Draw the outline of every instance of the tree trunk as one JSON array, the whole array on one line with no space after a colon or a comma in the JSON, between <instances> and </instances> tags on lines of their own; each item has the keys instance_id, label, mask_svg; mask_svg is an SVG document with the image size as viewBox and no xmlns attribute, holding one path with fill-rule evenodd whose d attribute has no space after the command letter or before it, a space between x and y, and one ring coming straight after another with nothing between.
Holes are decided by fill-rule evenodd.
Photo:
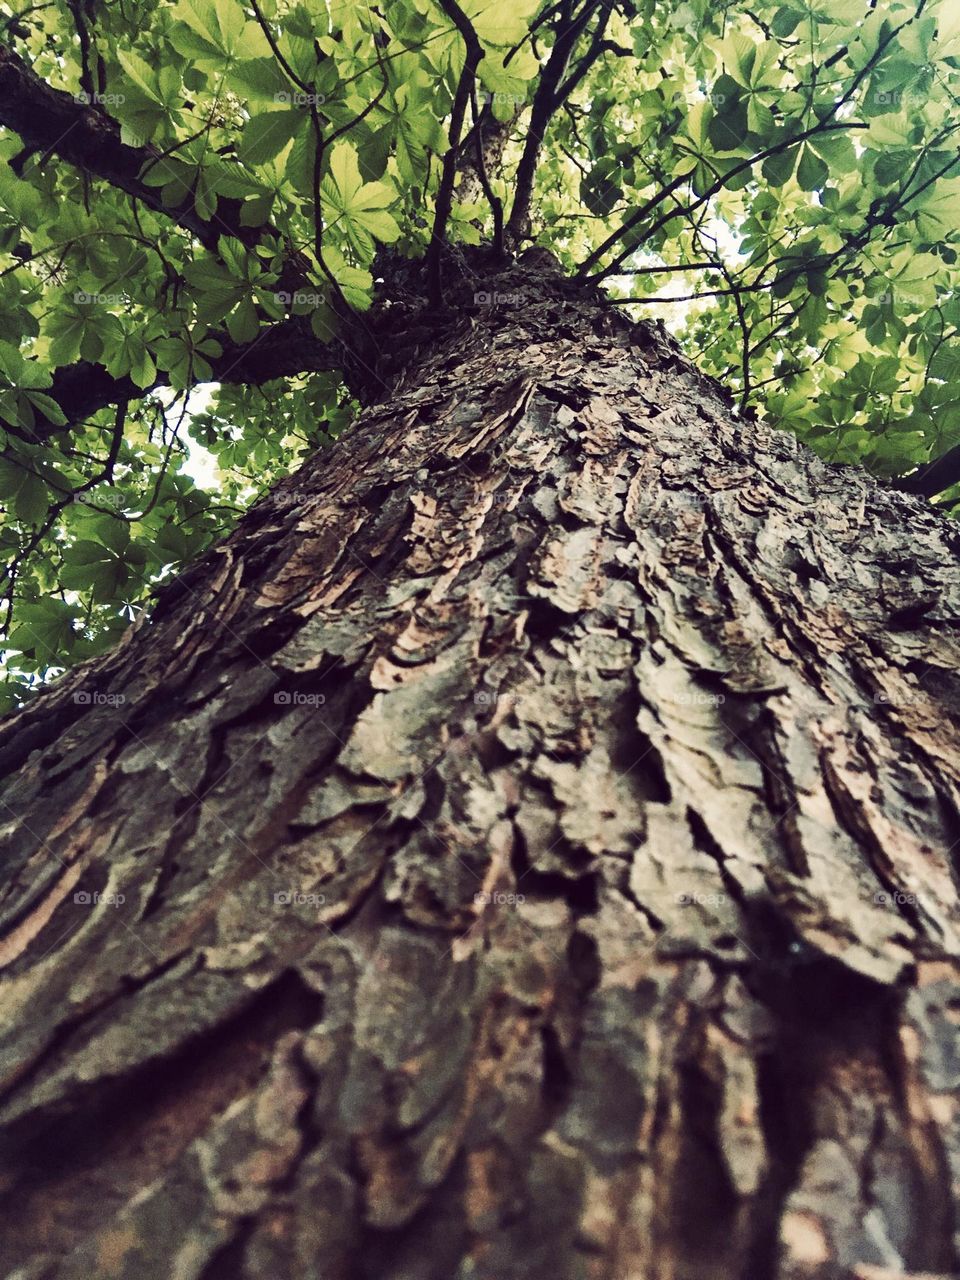
<instances>
[{"instance_id":1,"label":"tree trunk","mask_svg":"<svg viewBox=\"0 0 960 1280\"><path fill-rule=\"evenodd\" d=\"M948 1274L958 1267L957 843L960 832L958 529L916 498L884 489L859 470L829 468L785 436L737 417L659 329L636 326L533 259L482 281L447 282L450 309L436 318L398 304L374 317L398 378L391 396L252 510L229 539L162 595L154 614L110 655L64 677L0 730L7 874L3 916L2 1277L206 1280L755 1280Z\"/></svg>"}]
</instances>

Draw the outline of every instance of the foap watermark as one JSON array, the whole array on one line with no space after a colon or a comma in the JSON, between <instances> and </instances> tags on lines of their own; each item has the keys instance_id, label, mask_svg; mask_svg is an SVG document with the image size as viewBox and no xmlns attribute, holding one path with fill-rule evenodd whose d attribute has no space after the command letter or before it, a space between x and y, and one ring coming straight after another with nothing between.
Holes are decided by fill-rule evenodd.
<instances>
[{"instance_id":1,"label":"foap watermark","mask_svg":"<svg viewBox=\"0 0 960 1280\"><path fill-rule=\"evenodd\" d=\"M724 905L728 899L724 893L705 893L697 891L683 891L675 894L674 899L675 903L680 906L697 906L718 907Z\"/></svg>"},{"instance_id":2,"label":"foap watermark","mask_svg":"<svg viewBox=\"0 0 960 1280\"><path fill-rule=\"evenodd\" d=\"M518 893L510 893L499 891L488 892L481 891L474 894L473 903L478 906L497 905L516 906L524 904L526 900L525 895Z\"/></svg>"},{"instance_id":3,"label":"foap watermark","mask_svg":"<svg viewBox=\"0 0 960 1280\"><path fill-rule=\"evenodd\" d=\"M82 290L74 290L73 299L74 304L105 306L132 305L131 296L125 292L109 293L92 293Z\"/></svg>"},{"instance_id":4,"label":"foap watermark","mask_svg":"<svg viewBox=\"0 0 960 1280\"><path fill-rule=\"evenodd\" d=\"M318 707L325 705L326 697L322 694L306 693L299 691L276 691L273 697L274 703L279 706L301 706Z\"/></svg>"},{"instance_id":5,"label":"foap watermark","mask_svg":"<svg viewBox=\"0 0 960 1280\"><path fill-rule=\"evenodd\" d=\"M273 94L273 100L278 103L302 107L321 106L325 104L328 99L327 95L320 93L300 91L288 92L281 91Z\"/></svg>"},{"instance_id":6,"label":"foap watermark","mask_svg":"<svg viewBox=\"0 0 960 1280\"><path fill-rule=\"evenodd\" d=\"M474 293L473 298L474 306L515 306L522 305L525 301L525 295L520 291L508 292L486 291L481 290Z\"/></svg>"},{"instance_id":7,"label":"foap watermark","mask_svg":"<svg viewBox=\"0 0 960 1280\"><path fill-rule=\"evenodd\" d=\"M927 295L914 291L903 289L895 285L889 285L884 291L871 299L875 304L885 306L892 306L896 304L920 306L926 308L928 304Z\"/></svg>"},{"instance_id":8,"label":"foap watermark","mask_svg":"<svg viewBox=\"0 0 960 1280\"><path fill-rule=\"evenodd\" d=\"M479 689L474 695L474 703L478 706L503 706L510 707L517 706L524 700L521 695L507 692L501 693Z\"/></svg>"},{"instance_id":9,"label":"foap watermark","mask_svg":"<svg viewBox=\"0 0 960 1280\"><path fill-rule=\"evenodd\" d=\"M695 706L718 706L724 704L726 700L726 694L715 694L699 690L691 692L676 694L671 699L675 704Z\"/></svg>"},{"instance_id":10,"label":"foap watermark","mask_svg":"<svg viewBox=\"0 0 960 1280\"><path fill-rule=\"evenodd\" d=\"M293 490L285 492L275 491L271 496L271 502L275 505L281 507L300 507L316 500L316 496L308 491Z\"/></svg>"},{"instance_id":11,"label":"foap watermark","mask_svg":"<svg viewBox=\"0 0 960 1280\"><path fill-rule=\"evenodd\" d=\"M674 491L664 491L669 493L670 500L678 505L697 509L713 506L721 495L714 493L703 494L690 492Z\"/></svg>"},{"instance_id":12,"label":"foap watermark","mask_svg":"<svg viewBox=\"0 0 960 1280\"><path fill-rule=\"evenodd\" d=\"M871 96L874 104L903 109L912 103L916 106L922 106L929 100L928 95L914 90L874 90Z\"/></svg>"},{"instance_id":13,"label":"foap watermark","mask_svg":"<svg viewBox=\"0 0 960 1280\"><path fill-rule=\"evenodd\" d=\"M282 291L274 293L274 301L280 306L288 307L300 305L318 307L326 300L322 292L307 291L297 291L292 293Z\"/></svg>"},{"instance_id":14,"label":"foap watermark","mask_svg":"<svg viewBox=\"0 0 960 1280\"><path fill-rule=\"evenodd\" d=\"M108 893L79 891L73 894L73 900L75 904L84 906L107 905L119 907L127 900L122 893Z\"/></svg>"},{"instance_id":15,"label":"foap watermark","mask_svg":"<svg viewBox=\"0 0 960 1280\"><path fill-rule=\"evenodd\" d=\"M896 890L892 891L879 891L872 896L875 904L883 906L907 906L916 907L920 905L920 900L917 894Z\"/></svg>"},{"instance_id":16,"label":"foap watermark","mask_svg":"<svg viewBox=\"0 0 960 1280\"><path fill-rule=\"evenodd\" d=\"M513 94L501 91L481 91L477 96L479 106L493 106L498 105L519 108L524 106L527 100L525 95Z\"/></svg>"},{"instance_id":17,"label":"foap watermark","mask_svg":"<svg viewBox=\"0 0 960 1280\"><path fill-rule=\"evenodd\" d=\"M883 691L877 692L874 697L874 703L889 706L894 709L921 706L934 706L929 694L921 690L904 690L893 693Z\"/></svg>"},{"instance_id":18,"label":"foap watermark","mask_svg":"<svg viewBox=\"0 0 960 1280\"><path fill-rule=\"evenodd\" d=\"M299 906L322 907L326 902L325 895L311 892L307 893L291 889L274 892L273 899L276 906Z\"/></svg>"},{"instance_id":19,"label":"foap watermark","mask_svg":"<svg viewBox=\"0 0 960 1280\"><path fill-rule=\"evenodd\" d=\"M92 93L82 90L73 95L74 101L80 105L108 107L114 107L122 105L126 100L125 94L119 93L102 93L96 92Z\"/></svg>"},{"instance_id":20,"label":"foap watermark","mask_svg":"<svg viewBox=\"0 0 960 1280\"><path fill-rule=\"evenodd\" d=\"M78 690L73 693L72 700L76 705L85 706L108 706L115 707L123 705L126 699L124 694L95 691Z\"/></svg>"},{"instance_id":21,"label":"foap watermark","mask_svg":"<svg viewBox=\"0 0 960 1280\"><path fill-rule=\"evenodd\" d=\"M695 106L705 100L715 107L723 106L727 100L727 95L717 91L705 94L699 89L688 90L679 89L667 94L666 101L668 106L678 107L689 106Z\"/></svg>"},{"instance_id":22,"label":"foap watermark","mask_svg":"<svg viewBox=\"0 0 960 1280\"><path fill-rule=\"evenodd\" d=\"M72 498L73 503L93 506L97 508L112 508L118 510L123 509L126 504L125 494L111 489L106 491L75 493Z\"/></svg>"},{"instance_id":23,"label":"foap watermark","mask_svg":"<svg viewBox=\"0 0 960 1280\"><path fill-rule=\"evenodd\" d=\"M654 515L664 511L672 513L716 511L720 514L731 501L731 494L726 491L699 493L664 488L657 491L641 495L638 499L638 510Z\"/></svg>"}]
</instances>

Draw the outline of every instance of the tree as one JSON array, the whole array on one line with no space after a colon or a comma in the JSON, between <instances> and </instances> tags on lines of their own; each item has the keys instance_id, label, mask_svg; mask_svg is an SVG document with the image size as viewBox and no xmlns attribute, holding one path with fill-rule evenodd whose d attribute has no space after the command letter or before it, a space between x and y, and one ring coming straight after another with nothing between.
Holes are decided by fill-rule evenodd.
<instances>
[{"instance_id":1,"label":"tree","mask_svg":"<svg viewBox=\"0 0 960 1280\"><path fill-rule=\"evenodd\" d=\"M72 5L75 38L58 34L45 7L11 19L0 65L0 107L12 175L1 179L12 316L5 340L14 684L85 658L0 723L7 878L0 956L5 972L0 1274L12 1277L691 1277L903 1277L957 1272L956 939L958 530L941 510L857 468L829 466L797 438L933 493L924 460L950 446L953 257L952 16L941 9L707 11L705 6L470 4L274 8L185 0L153 11ZM219 542L172 576L219 528L171 439L151 440L175 394L213 380L220 388L188 429L250 470L225 482L235 505L258 473L288 469ZM600 284L711 270L724 282L682 330L698 361ZM157 602L100 655L119 619L160 578ZM126 305L110 281L125 270L144 292ZM860 130L854 153L833 139Z\"/></svg>"}]
</instances>

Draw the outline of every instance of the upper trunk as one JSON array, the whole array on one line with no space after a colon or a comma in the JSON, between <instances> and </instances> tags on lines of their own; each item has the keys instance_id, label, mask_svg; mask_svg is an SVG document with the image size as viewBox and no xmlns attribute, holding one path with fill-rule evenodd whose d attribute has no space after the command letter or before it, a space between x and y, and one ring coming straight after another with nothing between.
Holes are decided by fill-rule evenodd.
<instances>
[{"instance_id":1,"label":"upper trunk","mask_svg":"<svg viewBox=\"0 0 960 1280\"><path fill-rule=\"evenodd\" d=\"M958 747L957 530L916 499L884 490L860 471L828 469L787 437L738 418L660 331L635 325L533 261L486 280L451 282L443 323L385 319L394 394L251 511L233 535L163 595L153 617L110 655L66 676L0 731L9 866L0 960L6 967L2 1134L6 1228L0 1275L25 1278L520 1280L846 1277L955 1269L960 1136L956 1110Z\"/></svg>"}]
</instances>

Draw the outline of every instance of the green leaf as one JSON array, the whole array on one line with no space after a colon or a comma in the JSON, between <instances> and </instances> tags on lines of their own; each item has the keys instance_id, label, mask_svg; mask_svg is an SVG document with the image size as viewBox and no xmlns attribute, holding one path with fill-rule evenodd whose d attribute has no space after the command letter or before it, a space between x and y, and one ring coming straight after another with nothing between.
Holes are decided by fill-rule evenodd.
<instances>
[{"instance_id":1,"label":"green leaf","mask_svg":"<svg viewBox=\"0 0 960 1280\"><path fill-rule=\"evenodd\" d=\"M302 111L292 109L261 113L250 119L244 129L239 151L240 158L244 163L255 166L261 165L273 159L290 141L302 125L308 124L308 119Z\"/></svg>"},{"instance_id":2,"label":"green leaf","mask_svg":"<svg viewBox=\"0 0 960 1280\"><path fill-rule=\"evenodd\" d=\"M856 166L857 160L851 136L846 132L839 130L827 133L815 135L807 140L807 146L842 175L850 172Z\"/></svg>"},{"instance_id":3,"label":"green leaf","mask_svg":"<svg viewBox=\"0 0 960 1280\"><path fill-rule=\"evenodd\" d=\"M26 393L29 400L50 422L57 426L66 425L67 419L59 404L49 396L45 395L41 392L31 390Z\"/></svg>"},{"instance_id":4,"label":"green leaf","mask_svg":"<svg viewBox=\"0 0 960 1280\"><path fill-rule=\"evenodd\" d=\"M600 216L607 216L622 199L622 188L616 179L622 175L621 167L608 159L602 159L595 164L589 175L581 179L580 194L585 205L594 213Z\"/></svg>"},{"instance_id":5,"label":"green leaf","mask_svg":"<svg viewBox=\"0 0 960 1280\"><path fill-rule=\"evenodd\" d=\"M762 139L774 128L774 117L769 107L765 104L754 94L749 97L747 104L747 118L748 128Z\"/></svg>"},{"instance_id":6,"label":"green leaf","mask_svg":"<svg viewBox=\"0 0 960 1280\"><path fill-rule=\"evenodd\" d=\"M945 238L947 234L960 230L960 177L942 180L926 193L925 197L916 212L918 228L925 237L933 240Z\"/></svg>"},{"instance_id":7,"label":"green leaf","mask_svg":"<svg viewBox=\"0 0 960 1280\"><path fill-rule=\"evenodd\" d=\"M25 472L22 482L13 502L13 510L18 518L32 525L39 525L47 514L49 503L47 487L39 477Z\"/></svg>"},{"instance_id":8,"label":"green leaf","mask_svg":"<svg viewBox=\"0 0 960 1280\"><path fill-rule=\"evenodd\" d=\"M385 209L394 200L394 190L383 182L363 183L355 149L348 141L342 141L333 148L328 176L324 178L321 189L324 202L328 207L330 220L339 224L346 234L350 243L362 261L371 261L374 251L373 238L392 244L399 236L400 230L395 220Z\"/></svg>"},{"instance_id":9,"label":"green leaf","mask_svg":"<svg viewBox=\"0 0 960 1280\"><path fill-rule=\"evenodd\" d=\"M538 0L465 0L463 7L466 14L470 19L479 38L488 44L512 47L522 41L531 18L539 7Z\"/></svg>"},{"instance_id":10,"label":"green leaf","mask_svg":"<svg viewBox=\"0 0 960 1280\"><path fill-rule=\"evenodd\" d=\"M732 29L722 42L719 51L724 63L730 75L744 87L750 87L750 73L756 52L756 44L746 36Z\"/></svg>"},{"instance_id":11,"label":"green leaf","mask_svg":"<svg viewBox=\"0 0 960 1280\"><path fill-rule=\"evenodd\" d=\"M243 298L237 307L227 318L227 330L236 343L250 343L256 338L259 331L259 323L252 299L248 296Z\"/></svg>"},{"instance_id":12,"label":"green leaf","mask_svg":"<svg viewBox=\"0 0 960 1280\"><path fill-rule=\"evenodd\" d=\"M762 176L772 187L782 187L792 177L797 158L798 148L794 146L786 146L765 159L761 167Z\"/></svg>"},{"instance_id":13,"label":"green leaf","mask_svg":"<svg viewBox=\"0 0 960 1280\"><path fill-rule=\"evenodd\" d=\"M245 59L269 57L271 53L269 43L256 23L247 21L239 0L178 0L174 13L180 24L171 28L170 37L176 49L188 57L193 56L218 62L238 55Z\"/></svg>"},{"instance_id":14,"label":"green leaf","mask_svg":"<svg viewBox=\"0 0 960 1280\"><path fill-rule=\"evenodd\" d=\"M186 56L197 55L203 57L216 56L223 53L220 30L214 6L209 0L180 0L173 11L178 24L171 29L171 40L177 50Z\"/></svg>"},{"instance_id":15,"label":"green leaf","mask_svg":"<svg viewBox=\"0 0 960 1280\"><path fill-rule=\"evenodd\" d=\"M803 191L816 191L823 186L827 180L829 171L825 162L817 156L809 146L805 144L802 149L796 175L798 184Z\"/></svg>"},{"instance_id":16,"label":"green leaf","mask_svg":"<svg viewBox=\"0 0 960 1280\"><path fill-rule=\"evenodd\" d=\"M63 556L65 563L75 566L84 566L101 562L110 556L108 549L102 544L88 539L80 539L64 549Z\"/></svg>"},{"instance_id":17,"label":"green leaf","mask_svg":"<svg viewBox=\"0 0 960 1280\"><path fill-rule=\"evenodd\" d=\"M11 631L9 641L10 647L21 652L35 654L41 666L65 662L71 652L77 635L73 625L79 611L73 606L56 598L21 602L17 611L16 624Z\"/></svg>"},{"instance_id":18,"label":"green leaf","mask_svg":"<svg viewBox=\"0 0 960 1280\"><path fill-rule=\"evenodd\" d=\"M51 339L49 351L52 363L57 366L74 364L79 357L87 323L83 315L71 311L54 311L47 318L45 326L47 336Z\"/></svg>"},{"instance_id":19,"label":"green leaf","mask_svg":"<svg viewBox=\"0 0 960 1280\"><path fill-rule=\"evenodd\" d=\"M162 106L166 105L160 89L156 71L135 53L118 49L117 58L124 71L131 81L145 96L149 100Z\"/></svg>"}]
</instances>

